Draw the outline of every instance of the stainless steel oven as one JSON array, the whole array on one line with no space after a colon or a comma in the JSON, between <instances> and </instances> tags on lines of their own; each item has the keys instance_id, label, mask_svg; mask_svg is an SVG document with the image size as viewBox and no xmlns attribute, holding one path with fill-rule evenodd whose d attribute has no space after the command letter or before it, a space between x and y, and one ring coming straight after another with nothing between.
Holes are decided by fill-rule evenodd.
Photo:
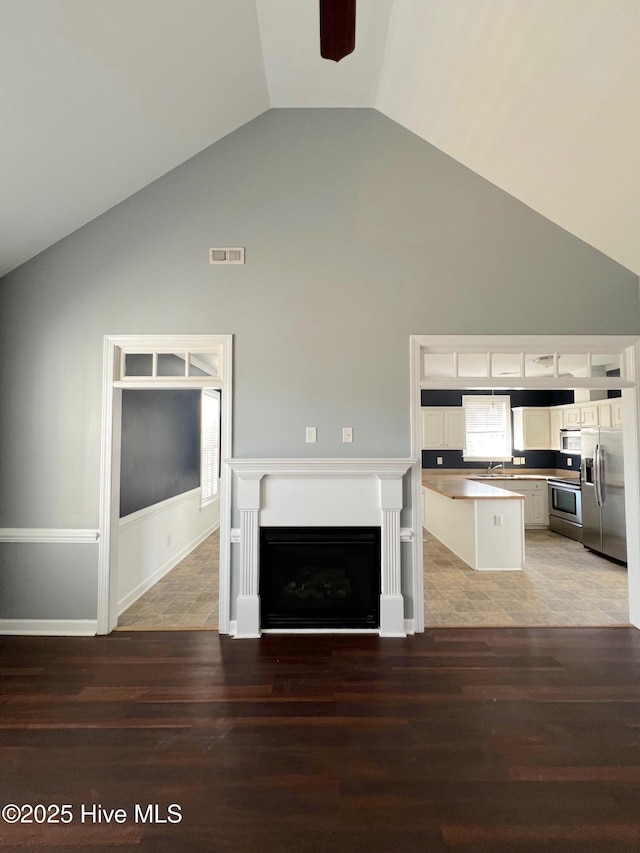
<instances>
[{"instance_id":1,"label":"stainless steel oven","mask_svg":"<svg viewBox=\"0 0 640 853\"><path fill-rule=\"evenodd\" d=\"M581 482L576 479L549 478L548 483L549 511L549 527L553 531L578 541L582 541L582 505Z\"/></svg>"}]
</instances>

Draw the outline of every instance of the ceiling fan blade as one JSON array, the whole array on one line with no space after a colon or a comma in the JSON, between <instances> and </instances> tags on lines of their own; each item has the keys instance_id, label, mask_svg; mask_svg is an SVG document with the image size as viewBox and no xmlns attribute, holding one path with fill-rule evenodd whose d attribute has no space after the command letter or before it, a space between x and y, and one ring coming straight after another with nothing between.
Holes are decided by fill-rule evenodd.
<instances>
[{"instance_id":1,"label":"ceiling fan blade","mask_svg":"<svg viewBox=\"0 0 640 853\"><path fill-rule=\"evenodd\" d=\"M354 51L355 45L356 0L320 0L320 34L321 56L326 59L330 59L337 62Z\"/></svg>"}]
</instances>

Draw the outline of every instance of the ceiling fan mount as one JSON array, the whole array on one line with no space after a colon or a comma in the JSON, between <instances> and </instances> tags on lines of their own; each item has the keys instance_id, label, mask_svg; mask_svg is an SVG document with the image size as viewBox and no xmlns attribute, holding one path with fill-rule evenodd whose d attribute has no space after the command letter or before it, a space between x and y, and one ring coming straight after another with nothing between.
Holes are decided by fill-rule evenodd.
<instances>
[{"instance_id":1,"label":"ceiling fan mount","mask_svg":"<svg viewBox=\"0 0 640 853\"><path fill-rule=\"evenodd\" d=\"M337 62L354 51L355 47L356 0L319 0L320 10L320 44L322 57Z\"/></svg>"}]
</instances>

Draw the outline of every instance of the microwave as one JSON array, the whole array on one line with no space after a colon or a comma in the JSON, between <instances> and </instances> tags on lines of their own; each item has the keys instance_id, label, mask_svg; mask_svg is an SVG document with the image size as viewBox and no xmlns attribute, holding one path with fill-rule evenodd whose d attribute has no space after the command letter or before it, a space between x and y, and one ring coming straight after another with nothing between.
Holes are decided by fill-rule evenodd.
<instances>
[{"instance_id":1,"label":"microwave","mask_svg":"<svg viewBox=\"0 0 640 853\"><path fill-rule=\"evenodd\" d=\"M581 455L581 431L578 429L564 429L560 431L560 452L567 454L577 455Z\"/></svg>"}]
</instances>

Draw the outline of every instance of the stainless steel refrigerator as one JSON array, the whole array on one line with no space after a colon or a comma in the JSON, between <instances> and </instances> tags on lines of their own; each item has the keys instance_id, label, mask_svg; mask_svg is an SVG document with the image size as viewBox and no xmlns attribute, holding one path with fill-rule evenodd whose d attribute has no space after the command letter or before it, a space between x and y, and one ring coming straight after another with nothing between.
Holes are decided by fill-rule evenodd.
<instances>
[{"instance_id":1,"label":"stainless steel refrigerator","mask_svg":"<svg viewBox=\"0 0 640 853\"><path fill-rule=\"evenodd\" d=\"M622 430L618 428L583 429L581 430L583 546L626 563L626 538Z\"/></svg>"}]
</instances>

